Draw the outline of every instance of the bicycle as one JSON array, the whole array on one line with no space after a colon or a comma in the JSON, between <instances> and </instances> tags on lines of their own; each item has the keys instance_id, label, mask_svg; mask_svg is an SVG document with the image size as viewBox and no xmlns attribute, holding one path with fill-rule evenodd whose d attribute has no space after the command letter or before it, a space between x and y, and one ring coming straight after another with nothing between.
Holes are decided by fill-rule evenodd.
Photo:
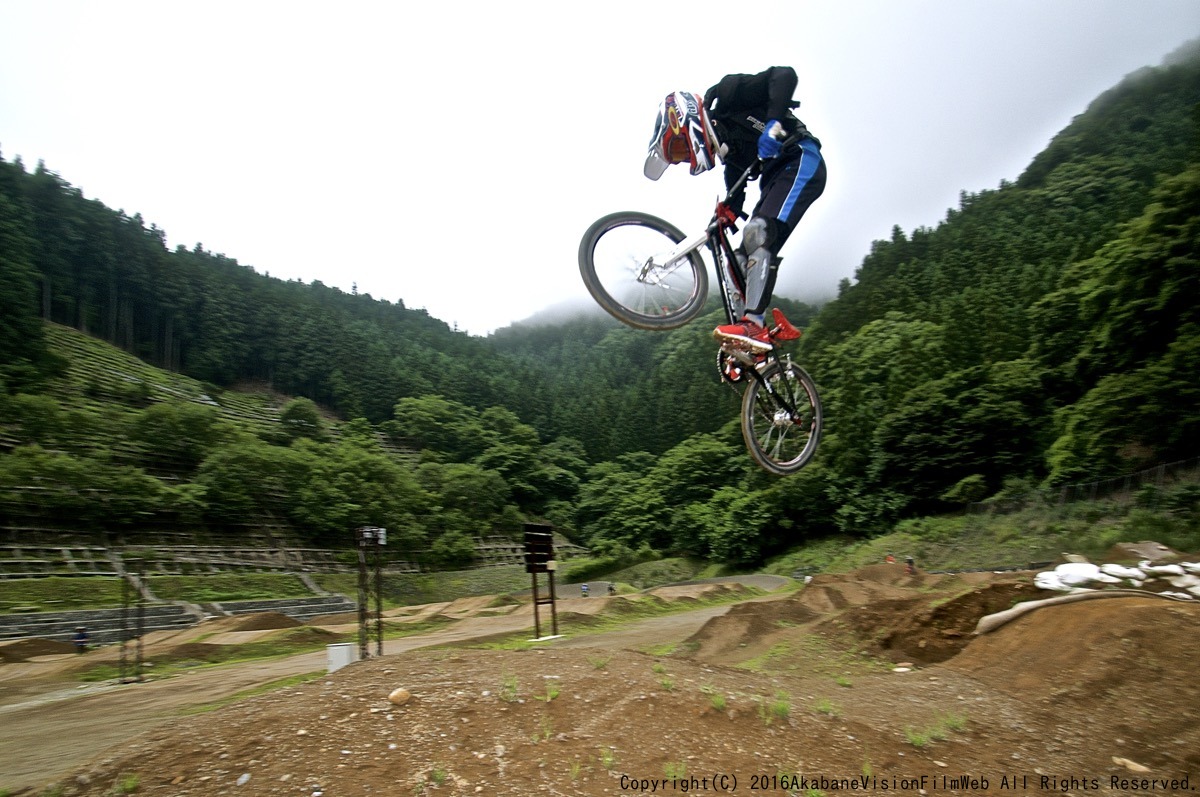
<instances>
[{"instance_id":1,"label":"bicycle","mask_svg":"<svg viewBox=\"0 0 1200 797\"><path fill-rule=\"evenodd\" d=\"M638 211L615 212L599 219L586 230L579 246L579 264L583 280L591 296L608 313L631 327L649 330L672 330L699 316L707 300L709 284L701 248L708 248L728 323L738 321L746 277L728 237L747 216L732 210L729 199L755 175L756 165L748 168L718 203L705 231L689 237L666 220ZM821 404L813 378L787 355L780 357L780 343L798 339L802 334L775 308L770 333L773 346L766 352L727 342L721 343L716 360L722 381L735 385L745 382L740 415L742 436L750 456L760 467L779 476L797 472L814 457L824 425Z\"/></svg>"}]
</instances>

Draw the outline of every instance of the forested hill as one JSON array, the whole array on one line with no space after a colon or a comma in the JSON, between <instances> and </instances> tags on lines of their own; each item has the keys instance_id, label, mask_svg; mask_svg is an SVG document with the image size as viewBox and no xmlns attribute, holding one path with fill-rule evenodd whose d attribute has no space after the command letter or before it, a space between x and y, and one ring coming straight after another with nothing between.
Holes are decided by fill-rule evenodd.
<instances>
[{"instance_id":1,"label":"forested hill","mask_svg":"<svg viewBox=\"0 0 1200 797\"><path fill-rule=\"evenodd\" d=\"M302 396L438 450L438 457L503 473L512 495L537 494L536 479L482 444L513 427L501 412L476 451L467 440L437 442L427 426L453 424L464 408L504 407L562 452L581 452L593 467L534 499L516 503L524 511L545 511L552 493L555 520L589 539L745 558L805 534L875 531L908 514L945 510L1004 491L1105 476L1197 454L1200 444L1200 48L1194 43L1101 95L1010 183L968 195L939 224L878 240L836 299L819 309L786 305L806 331L798 357L817 378L827 415L827 434L816 462L794 477L775 481L747 466L733 426L737 395L718 382L709 332L715 315L669 333L640 332L592 314L566 324L514 326L485 339L467 337L421 311L325 287L270 279L204 248L167 250L161 230L89 199L49 169L0 160L0 374L8 393L35 393L56 367L41 341L43 319L81 328L147 360L220 386L256 378L280 391ZM413 400L438 396L450 404Z\"/></svg>"},{"instance_id":2,"label":"forested hill","mask_svg":"<svg viewBox=\"0 0 1200 797\"><path fill-rule=\"evenodd\" d=\"M231 258L207 251L200 245L168 251L163 230L89 199L41 163L30 173L20 161L0 163L0 278L8 321L0 327L0 376L16 387L34 381L44 353L38 318L73 326L117 345L155 365L223 386L247 379L264 380L280 391L309 397L349 417L363 416L377 422L389 418L396 398L434 392L450 394L474 404L508 403L514 395L493 383L496 370L486 366L487 351L480 341L451 331L446 324L420 311L313 283L288 282L256 273Z\"/></svg>"},{"instance_id":3,"label":"forested hill","mask_svg":"<svg viewBox=\"0 0 1200 797\"><path fill-rule=\"evenodd\" d=\"M1169 57L1163 67L1140 70L1098 98L1039 154L1015 183L963 197L937 229L894 230L890 240L876 243L855 277L823 311L808 336L806 360L821 377L828 406L836 408L837 422L822 461L844 478L842 514L868 522L897 510L991 495L1008 477L1055 483L1112 474L1196 454L1200 443L1200 48L1196 41Z\"/></svg>"}]
</instances>

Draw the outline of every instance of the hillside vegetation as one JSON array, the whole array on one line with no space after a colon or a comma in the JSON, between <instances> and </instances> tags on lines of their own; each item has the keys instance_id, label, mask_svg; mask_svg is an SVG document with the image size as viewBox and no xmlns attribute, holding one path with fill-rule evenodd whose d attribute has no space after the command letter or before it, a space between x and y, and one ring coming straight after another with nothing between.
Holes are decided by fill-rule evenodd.
<instances>
[{"instance_id":1,"label":"hillside vegetation","mask_svg":"<svg viewBox=\"0 0 1200 797\"><path fill-rule=\"evenodd\" d=\"M341 542L357 524L394 529L396 546L448 564L470 559L471 539L543 518L613 561L632 561L646 548L740 565L760 562L804 541L840 535L859 540L892 531L905 519L958 512L973 502L1104 478L1196 456L1200 448L1200 276L1200 49L1194 44L1133 75L1095 100L1013 181L962 199L935 227L899 230L875 244L836 298L820 309L784 303L807 328L797 355L819 382L828 432L814 465L780 480L756 470L744 454L734 420L737 395L717 381L707 320L663 335L638 331L592 316L553 326L518 325L485 339L468 337L404 304L263 276L199 245L167 252L156 226L88 199L45 166L0 161L0 436L0 522L12 530L69 526L92 533L124 534L150 523L189 533L270 527L311 542ZM79 337L84 332L132 356L115 366L117 355ZM253 398L231 389L248 382L264 386ZM145 363L166 369L164 375L144 376Z\"/></svg>"}]
</instances>

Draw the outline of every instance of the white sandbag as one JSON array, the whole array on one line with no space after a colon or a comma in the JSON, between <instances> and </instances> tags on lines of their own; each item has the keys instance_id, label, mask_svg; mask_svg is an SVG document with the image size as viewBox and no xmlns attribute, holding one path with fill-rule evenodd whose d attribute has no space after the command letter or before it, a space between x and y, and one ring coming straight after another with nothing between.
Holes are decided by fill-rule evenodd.
<instances>
[{"instance_id":1,"label":"white sandbag","mask_svg":"<svg viewBox=\"0 0 1200 797\"><path fill-rule=\"evenodd\" d=\"M1037 573L1033 582L1037 588L1042 589L1060 592L1068 592L1072 590L1072 587L1062 583L1057 573L1050 571Z\"/></svg>"},{"instance_id":2,"label":"white sandbag","mask_svg":"<svg viewBox=\"0 0 1200 797\"><path fill-rule=\"evenodd\" d=\"M1071 586L1082 586L1097 580L1101 573L1100 569L1096 564L1068 562L1057 566L1054 571L1062 583Z\"/></svg>"},{"instance_id":3,"label":"white sandbag","mask_svg":"<svg viewBox=\"0 0 1200 797\"><path fill-rule=\"evenodd\" d=\"M1165 576L1170 575L1184 575L1185 571L1180 565L1174 564L1154 566L1147 563L1140 568L1148 574L1152 574Z\"/></svg>"},{"instance_id":4,"label":"white sandbag","mask_svg":"<svg viewBox=\"0 0 1200 797\"><path fill-rule=\"evenodd\" d=\"M1125 578L1140 581L1144 580L1145 575L1141 569L1109 563L1100 565L1100 570L1105 574L1119 578Z\"/></svg>"}]
</instances>

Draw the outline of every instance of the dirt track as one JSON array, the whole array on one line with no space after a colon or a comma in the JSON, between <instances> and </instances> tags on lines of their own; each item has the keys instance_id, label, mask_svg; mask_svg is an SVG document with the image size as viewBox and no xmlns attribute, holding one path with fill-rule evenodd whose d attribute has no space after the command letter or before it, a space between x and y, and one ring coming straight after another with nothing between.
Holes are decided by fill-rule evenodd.
<instances>
[{"instance_id":1,"label":"dirt track","mask_svg":"<svg viewBox=\"0 0 1200 797\"><path fill-rule=\"evenodd\" d=\"M591 615L620 613L629 600L592 597L559 603L567 636L530 652L430 647L530 628L529 606L489 608L486 601L441 604L405 612L410 622L439 615L454 622L435 632L386 642L384 657L358 663L327 677L189 717L178 712L281 677L325 668L325 652L270 662L197 670L176 678L135 685L63 690L56 678L79 662L62 656L0 667L0 786L16 794L59 780L66 794L104 795L116 782L136 774L139 795L564 794L649 794L630 780L668 779L666 793L703 793L840 791L866 776L863 793L969 793L943 777L974 776L974 794L1184 794L1164 781L1190 776L1189 789L1200 779L1200 607L1150 598L1117 599L1038 610L985 637L971 638L977 618L1037 595L1026 575L904 576L901 567L880 565L845 576L820 576L799 593L643 620L606 634L578 633ZM726 585L682 587L659 591L663 599L685 602ZM1113 778L1159 778L1153 789L1111 788ZM222 629L227 644L273 631ZM409 690L412 699L398 707L386 699L397 686ZM185 645L182 639L159 639L154 645Z\"/></svg>"}]
</instances>

